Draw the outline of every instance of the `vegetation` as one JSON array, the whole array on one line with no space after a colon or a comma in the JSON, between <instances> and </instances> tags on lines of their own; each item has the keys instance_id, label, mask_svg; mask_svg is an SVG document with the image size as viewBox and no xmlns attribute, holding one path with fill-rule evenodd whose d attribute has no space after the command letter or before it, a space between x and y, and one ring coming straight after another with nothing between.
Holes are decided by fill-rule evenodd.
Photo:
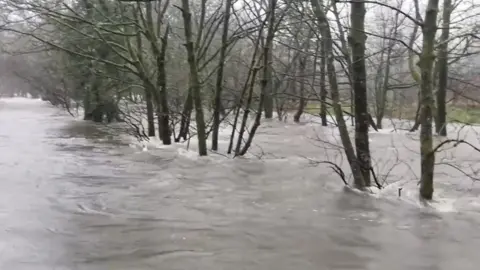
<instances>
[{"instance_id":1,"label":"vegetation","mask_svg":"<svg viewBox=\"0 0 480 270\"><path fill-rule=\"evenodd\" d=\"M263 120L275 117L282 121L291 114L295 122L301 122L305 113L320 115L322 126L336 125L340 135L343 153L348 161L356 189L364 189L373 185L381 188L372 164L369 141L369 129L382 129L385 118L408 119L414 122L411 131L420 128L421 154L420 194L423 199L432 200L436 147L432 135L447 136L448 122L480 123L480 113L476 103L478 74L476 69L478 30L474 22L479 7L466 1L415 0L411 3L406 1L322 0L295 1L275 0L262 1L258 0L83 0L63 1L41 0L5 0L0 7L6 15L2 24L4 76L14 75L9 81L13 84L23 82L21 96L29 92L69 111L82 109L84 120L100 123L122 122L141 141L156 136L166 145L187 140L194 135L198 140L198 155L205 156L210 150L236 156L246 155ZM219 132L225 125L232 128L228 147L223 150L219 144ZM350 138L349 125L354 125L354 139ZM337 165L336 170L343 178L344 174ZM4 94L12 96L16 89Z\"/></svg>"}]
</instances>

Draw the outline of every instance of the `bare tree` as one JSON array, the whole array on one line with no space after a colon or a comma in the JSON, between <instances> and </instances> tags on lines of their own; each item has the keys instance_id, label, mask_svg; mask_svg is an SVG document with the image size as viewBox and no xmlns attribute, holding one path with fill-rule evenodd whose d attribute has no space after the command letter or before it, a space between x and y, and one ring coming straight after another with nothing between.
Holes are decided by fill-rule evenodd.
<instances>
[{"instance_id":1,"label":"bare tree","mask_svg":"<svg viewBox=\"0 0 480 270\"><path fill-rule=\"evenodd\" d=\"M192 90L192 97L195 108L195 115L197 132L198 140L199 155L203 156L207 155L206 135L206 131L203 108L202 101L202 97L200 81L198 73L197 57L195 51L193 40L191 15L189 1L187 0L182 0L182 9L181 7L184 23L186 46L190 71L190 82Z\"/></svg>"},{"instance_id":2,"label":"bare tree","mask_svg":"<svg viewBox=\"0 0 480 270\"><path fill-rule=\"evenodd\" d=\"M421 197L428 200L432 199L433 193L433 183L435 156L433 152L432 123L434 99L433 96L433 66L435 57L434 46L437 27L437 19L439 0L429 0L427 6L425 14L425 18L422 29L423 35L423 46L419 64L421 72L421 114L420 118L421 126L420 134L421 146L421 169L420 192Z\"/></svg>"},{"instance_id":3,"label":"bare tree","mask_svg":"<svg viewBox=\"0 0 480 270\"><path fill-rule=\"evenodd\" d=\"M325 52L327 60L327 72L330 84L333 107L343 147L348 161L353 174L354 182L355 186L361 189L365 187L365 182L361 167L357 160L352 143L350 139L345 121L343 117L343 112L341 107L335 68L334 60L332 36L328 20L324 11L318 0L311 0L314 14L317 20L317 25L321 33L325 48Z\"/></svg>"},{"instance_id":4,"label":"bare tree","mask_svg":"<svg viewBox=\"0 0 480 270\"><path fill-rule=\"evenodd\" d=\"M436 133L442 136L447 136L446 121L446 97L448 78L448 49L450 29L450 16L452 12L452 0L444 0L443 4L442 29L439 44L437 68L438 68L438 89L436 93L436 100L437 108L435 122Z\"/></svg>"},{"instance_id":5,"label":"bare tree","mask_svg":"<svg viewBox=\"0 0 480 270\"><path fill-rule=\"evenodd\" d=\"M365 52L365 48L366 36L364 27L366 10L365 9L365 3L360 0L353 0L351 6L351 19L352 29L349 39L352 50L352 77L355 100L355 140L357 159L361 168L365 185L370 187L370 170L371 166L368 131L370 123L370 119L368 113L368 105L366 81Z\"/></svg>"},{"instance_id":6,"label":"bare tree","mask_svg":"<svg viewBox=\"0 0 480 270\"><path fill-rule=\"evenodd\" d=\"M232 0L226 0L225 9L225 15L223 19L223 24L222 45L219 58L219 65L217 73L217 77L215 94L214 105L213 119L212 138L212 150L218 150L218 136L220 125L220 115L223 108L221 102L223 86L223 81L224 77L223 75L224 67L226 59L226 55L228 46L228 38L230 17L232 5Z\"/></svg>"}]
</instances>

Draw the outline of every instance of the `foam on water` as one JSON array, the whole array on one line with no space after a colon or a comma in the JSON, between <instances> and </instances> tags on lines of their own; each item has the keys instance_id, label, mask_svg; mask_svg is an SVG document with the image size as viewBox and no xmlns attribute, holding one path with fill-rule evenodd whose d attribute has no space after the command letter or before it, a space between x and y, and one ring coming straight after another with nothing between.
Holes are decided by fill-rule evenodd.
<instances>
[{"instance_id":1,"label":"foam on water","mask_svg":"<svg viewBox=\"0 0 480 270\"><path fill-rule=\"evenodd\" d=\"M178 150L177 148L177 153L181 156L191 160L197 160L199 157L198 153L193 152L195 151L190 151L183 148L179 148Z\"/></svg>"},{"instance_id":2,"label":"foam on water","mask_svg":"<svg viewBox=\"0 0 480 270\"><path fill-rule=\"evenodd\" d=\"M44 102L40 99L36 99L21 97L16 97L12 98L0 98L0 103L3 102L11 104L27 104L38 103L42 103Z\"/></svg>"},{"instance_id":3,"label":"foam on water","mask_svg":"<svg viewBox=\"0 0 480 270\"><path fill-rule=\"evenodd\" d=\"M370 131L370 144L374 166L381 182L386 181L385 187L380 190L372 187L366 194L374 198L399 201L412 206L431 209L438 212L455 212L467 208L473 211L480 210L477 196L475 192L470 193L466 192L460 195L447 188L442 187L442 183L452 183L456 186L467 186L471 184L471 180L467 179L460 174L449 171L450 177L440 177L435 180L435 199L427 204L420 202L418 194L419 154L418 131L413 133L408 131L413 123L404 120L386 119L383 124L384 128L378 131ZM269 163L275 163L284 162L290 165L303 166L311 160L322 161L326 160L338 164L348 175L350 171L343 154L338 129L331 125L323 128L319 117L312 115L303 115L301 124L294 124L290 118L285 121L277 121L275 114L273 119L263 120L248 154L242 158L259 160ZM194 161L198 161L198 139L194 136L185 141L166 146L156 137L152 137L147 141L139 141L131 136L124 136L125 140L133 147L141 152L148 151L159 156L168 153ZM233 157L225 154L232 130L231 125L223 124L219 132L219 153L209 152L209 156L200 159L214 162L220 162ZM479 142L477 134L480 134L480 128L475 126L465 127L460 124L450 124L447 131L457 138L472 140L474 144ZM467 148L458 147L447 152L455 158L449 160L461 162L465 158L475 159L476 154L480 160L480 153L468 152ZM28 99L17 98L5 102L39 102ZM353 140L354 132L353 127L348 125L349 132ZM331 170L326 166L319 166L319 170ZM446 138L439 137L434 140L439 143ZM437 155L445 159L448 155L441 153ZM437 166L436 171L443 174L445 172ZM207 143L207 147L211 150L211 139ZM146 119L142 119L143 125L147 126ZM341 186L343 182L339 180L337 185ZM330 123L335 119L328 118ZM397 195L401 188L401 196ZM249 136L246 131L245 137ZM344 118L349 121L348 117Z\"/></svg>"}]
</instances>

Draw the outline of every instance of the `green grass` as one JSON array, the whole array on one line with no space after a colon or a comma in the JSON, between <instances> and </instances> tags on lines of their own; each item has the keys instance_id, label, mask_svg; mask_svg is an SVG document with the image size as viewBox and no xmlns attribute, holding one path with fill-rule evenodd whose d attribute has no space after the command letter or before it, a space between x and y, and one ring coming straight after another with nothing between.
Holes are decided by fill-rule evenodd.
<instances>
[{"instance_id":1,"label":"green grass","mask_svg":"<svg viewBox=\"0 0 480 270\"><path fill-rule=\"evenodd\" d=\"M480 108L473 108L455 107L451 105L447 105L447 122L459 122L469 124L480 124ZM386 109L385 116L384 118L398 118L403 119L414 120L417 108L415 104L411 106L403 106L403 108L395 107L391 107ZM305 107L305 112L311 114L318 115L320 111L320 103L310 103ZM350 105L346 105L341 108L346 112L350 112ZM328 112L333 115L333 109L330 107L327 108ZM373 108L369 111L374 112ZM374 118L375 119L374 115L372 115Z\"/></svg>"},{"instance_id":2,"label":"green grass","mask_svg":"<svg viewBox=\"0 0 480 270\"><path fill-rule=\"evenodd\" d=\"M447 120L451 122L454 121L458 121L463 123L472 124L476 124L480 123L480 108L462 108L448 107L447 116Z\"/></svg>"},{"instance_id":3,"label":"green grass","mask_svg":"<svg viewBox=\"0 0 480 270\"><path fill-rule=\"evenodd\" d=\"M305 108L305 112L311 114L315 115L319 115L320 111L320 103L308 103L306 107ZM346 106L342 106L343 111L350 113L350 105L344 105ZM334 111L333 111L332 107L327 107L327 111L328 113L333 115Z\"/></svg>"}]
</instances>

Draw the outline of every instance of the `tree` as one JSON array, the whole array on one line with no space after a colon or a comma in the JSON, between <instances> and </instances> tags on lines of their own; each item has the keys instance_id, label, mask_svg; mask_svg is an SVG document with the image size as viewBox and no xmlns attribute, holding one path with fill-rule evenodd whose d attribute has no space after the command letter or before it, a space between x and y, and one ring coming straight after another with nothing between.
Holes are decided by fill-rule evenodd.
<instances>
[{"instance_id":1,"label":"tree","mask_svg":"<svg viewBox=\"0 0 480 270\"><path fill-rule=\"evenodd\" d=\"M327 126L327 106L326 102L328 93L327 94L326 81L326 61L325 46L324 42L321 42L320 47L320 60L321 58L320 67L320 114L322 126Z\"/></svg>"},{"instance_id":2,"label":"tree","mask_svg":"<svg viewBox=\"0 0 480 270\"><path fill-rule=\"evenodd\" d=\"M363 175L362 170L355 154L353 146L349 136L346 124L343 116L343 112L341 107L335 66L334 62L333 45L332 36L328 20L325 13L318 0L311 0L314 14L317 20L317 26L321 33L325 48L325 56L327 59L327 72L331 90L331 97L340 136L343 147L354 178L354 183L357 188L363 189L365 186L365 181Z\"/></svg>"},{"instance_id":3,"label":"tree","mask_svg":"<svg viewBox=\"0 0 480 270\"><path fill-rule=\"evenodd\" d=\"M435 58L434 46L437 27L437 19L439 0L429 0L427 6L425 13L425 20L422 28L423 36L423 46L419 64L421 72L421 114L420 118L421 126L420 134L421 152L421 169L420 192L421 197L428 200L432 199L433 193L433 183L435 156L433 152L432 123L434 98L433 97L433 66Z\"/></svg>"},{"instance_id":4,"label":"tree","mask_svg":"<svg viewBox=\"0 0 480 270\"><path fill-rule=\"evenodd\" d=\"M190 7L188 0L182 0L182 7L181 9L184 22L184 28L186 43L185 47L187 51L190 75L190 86L192 90L192 95L193 103L195 107L195 115L197 132L198 140L198 150L200 156L207 156L206 131L203 108L202 101L202 97L200 81L198 71L197 58L193 41L192 26Z\"/></svg>"},{"instance_id":5,"label":"tree","mask_svg":"<svg viewBox=\"0 0 480 270\"><path fill-rule=\"evenodd\" d=\"M436 100L437 108L435 122L436 133L442 136L447 136L446 123L446 98L448 79L448 49L450 29L450 16L452 12L452 0L444 0L443 5L443 15L442 30L439 42L438 59L438 89L436 93Z\"/></svg>"},{"instance_id":6,"label":"tree","mask_svg":"<svg viewBox=\"0 0 480 270\"><path fill-rule=\"evenodd\" d=\"M232 0L226 0L225 9L225 14L223 20L222 46L220 51L218 71L217 72L217 76L215 93L214 106L213 118L212 137L212 150L218 150L218 137L220 125L220 115L223 109L222 102L223 79L224 79L223 73L225 64L227 51L228 47L228 38L229 28Z\"/></svg>"},{"instance_id":7,"label":"tree","mask_svg":"<svg viewBox=\"0 0 480 270\"><path fill-rule=\"evenodd\" d=\"M366 12L365 7L365 3L361 0L353 0L351 4L351 21L352 29L349 39L352 50L352 77L354 93L355 123L355 140L357 159L360 165L362 172L364 181L366 186L370 186L370 170L371 166L368 131L370 123L370 119L368 113L368 105L366 81L365 52L365 47L366 37L364 23L365 25L365 16Z\"/></svg>"},{"instance_id":8,"label":"tree","mask_svg":"<svg viewBox=\"0 0 480 270\"><path fill-rule=\"evenodd\" d=\"M267 34L267 38L265 46L270 46L270 48L264 50L268 55L264 57L266 57L269 59L263 64L267 63L269 64L264 66L264 76L262 80L262 92L263 98L262 102L264 105L263 107L265 111L265 118L270 119L273 117L273 97L272 70L271 63L273 56L273 48L271 47L273 44L273 38L275 34L276 27L275 26L276 20L274 15L277 4L277 0L269 0L269 4L268 9L271 14L271 21L269 21L269 33ZM269 36L272 40L268 40ZM271 45L266 43L271 42ZM264 86L263 83L267 83Z\"/></svg>"}]
</instances>

